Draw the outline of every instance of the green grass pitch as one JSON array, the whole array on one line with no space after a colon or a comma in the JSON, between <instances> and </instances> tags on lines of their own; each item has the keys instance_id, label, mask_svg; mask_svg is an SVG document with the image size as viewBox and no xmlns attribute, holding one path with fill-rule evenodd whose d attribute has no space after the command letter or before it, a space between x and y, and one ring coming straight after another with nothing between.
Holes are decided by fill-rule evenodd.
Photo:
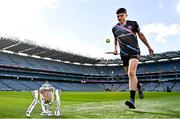
<instances>
[{"instance_id":1,"label":"green grass pitch","mask_svg":"<svg viewBox=\"0 0 180 119\"><path fill-rule=\"evenodd\" d=\"M173 92L169 93L165 92L145 92L145 97L142 101L136 97L136 110L129 109L123 104L129 97L129 92L67 92L63 91L61 97L61 110L62 114L60 118L63 119L75 118L78 119L90 119L94 118L99 119L134 119L149 118L153 119L158 118L165 118L169 119L176 118L180 118L180 92ZM26 110L32 101L32 97L31 92L3 92L3 90L0 94L0 118L26 118L25 115ZM41 112L40 105L39 103L33 111L31 115L32 118L44 118L40 114ZM56 118L54 115L47 118ZM52 106L53 110L55 107L53 104Z\"/></svg>"}]
</instances>

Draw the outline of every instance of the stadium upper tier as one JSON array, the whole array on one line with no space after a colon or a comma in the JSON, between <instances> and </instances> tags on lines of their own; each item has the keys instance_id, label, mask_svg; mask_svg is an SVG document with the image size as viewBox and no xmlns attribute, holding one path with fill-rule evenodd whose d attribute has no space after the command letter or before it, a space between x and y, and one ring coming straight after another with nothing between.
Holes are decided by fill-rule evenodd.
<instances>
[{"instance_id":1,"label":"stadium upper tier","mask_svg":"<svg viewBox=\"0 0 180 119\"><path fill-rule=\"evenodd\" d=\"M10 51L19 54L26 54L29 56L37 56L43 58L49 58L53 60L59 60L63 62L68 61L66 62L75 63L86 64L97 65L119 64L122 64L122 61L119 59L114 59L106 60L108 59L98 58L100 59L84 56L77 54L67 52L63 51L40 46L35 44L31 42L27 42L21 41L17 39L12 38L8 38L0 37L0 50L3 51ZM156 54L155 53L153 57L145 56L141 56L140 58L140 62L152 61L156 61L164 59L169 60L173 58L179 58L180 56L180 51L170 51L172 52L167 52Z\"/></svg>"},{"instance_id":2,"label":"stadium upper tier","mask_svg":"<svg viewBox=\"0 0 180 119\"><path fill-rule=\"evenodd\" d=\"M52 72L68 73L86 75L98 75L96 76L102 75L106 75L110 76L111 75L121 75L125 74L125 73L122 66L121 65L117 66L90 66L73 64L60 62L49 60L24 56L19 55L15 54L0 52L0 67L4 66L8 67L17 68L21 68L28 69L45 71ZM163 61L147 63L143 63L139 64L138 70L137 73L140 74L156 73L171 72L179 72L180 70L180 60L170 60L168 61Z\"/></svg>"}]
</instances>

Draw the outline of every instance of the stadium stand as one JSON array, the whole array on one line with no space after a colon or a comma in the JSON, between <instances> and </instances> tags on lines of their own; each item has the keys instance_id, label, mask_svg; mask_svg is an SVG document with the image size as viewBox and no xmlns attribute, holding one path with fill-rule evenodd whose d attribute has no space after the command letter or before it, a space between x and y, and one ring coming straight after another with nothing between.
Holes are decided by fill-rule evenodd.
<instances>
[{"instance_id":1,"label":"stadium stand","mask_svg":"<svg viewBox=\"0 0 180 119\"><path fill-rule=\"evenodd\" d=\"M27 43L20 41L1 37L0 40L0 90L4 90L9 91L13 90L20 91L28 91L38 89L46 80L50 82L54 87L62 90L71 91L128 91L128 78L123 69L122 65L122 61L118 59L97 59L74 54L47 48L35 45L31 43ZM140 62L137 73L137 77L144 86L144 91L165 91L169 90L174 91L180 91L180 51L170 51L172 52L167 52L156 54L152 57L146 56L140 56Z\"/></svg>"}]
</instances>

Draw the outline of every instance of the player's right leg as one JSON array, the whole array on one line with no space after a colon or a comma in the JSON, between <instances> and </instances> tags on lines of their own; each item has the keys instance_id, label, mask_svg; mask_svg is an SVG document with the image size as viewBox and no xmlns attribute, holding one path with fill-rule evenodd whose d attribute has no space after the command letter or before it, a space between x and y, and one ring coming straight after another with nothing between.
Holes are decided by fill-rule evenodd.
<instances>
[{"instance_id":1,"label":"player's right leg","mask_svg":"<svg viewBox=\"0 0 180 119\"><path fill-rule=\"evenodd\" d=\"M136 76L136 72L139 60L136 58L131 58L129 61L128 72L129 84L130 96L130 100L125 102L126 105L130 107L128 108L135 109L135 94L137 89L137 85L138 81Z\"/></svg>"}]
</instances>

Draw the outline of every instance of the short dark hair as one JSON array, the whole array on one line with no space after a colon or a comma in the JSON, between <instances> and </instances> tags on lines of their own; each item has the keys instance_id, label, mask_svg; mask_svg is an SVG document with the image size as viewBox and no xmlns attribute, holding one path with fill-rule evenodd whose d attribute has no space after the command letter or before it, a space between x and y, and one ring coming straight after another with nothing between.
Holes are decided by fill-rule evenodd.
<instances>
[{"instance_id":1,"label":"short dark hair","mask_svg":"<svg viewBox=\"0 0 180 119\"><path fill-rule=\"evenodd\" d=\"M119 8L116 12L116 14L125 13L127 13L127 10L124 8Z\"/></svg>"}]
</instances>

